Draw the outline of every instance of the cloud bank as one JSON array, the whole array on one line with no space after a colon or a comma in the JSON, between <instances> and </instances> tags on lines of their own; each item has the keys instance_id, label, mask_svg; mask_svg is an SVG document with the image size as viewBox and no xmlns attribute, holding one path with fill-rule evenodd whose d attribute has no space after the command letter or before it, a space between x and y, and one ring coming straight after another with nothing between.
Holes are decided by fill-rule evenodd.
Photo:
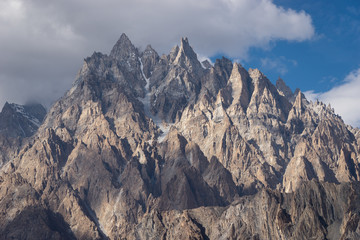
<instances>
[{"instance_id":1,"label":"cloud bank","mask_svg":"<svg viewBox=\"0 0 360 240\"><path fill-rule=\"evenodd\" d=\"M349 124L355 127L360 127L360 96L359 92L360 88L360 68L348 74L341 85L337 86L326 92L320 93L316 93L312 91L305 92L306 97L311 100L315 100L317 99L325 103L330 103L334 109L336 113L340 115L343 119L345 123Z\"/></svg>"},{"instance_id":2,"label":"cloud bank","mask_svg":"<svg viewBox=\"0 0 360 240\"><path fill-rule=\"evenodd\" d=\"M52 101L61 96L65 90L69 88L77 71L82 64L82 59L91 54L94 50L108 53L110 49L122 32L126 33L136 46L144 47L150 42L159 53L167 53L173 45L178 44L180 37L187 36L197 52L204 56L212 56L219 53L236 58L244 59L249 48L254 47L268 47L271 42L279 40L296 41L303 41L312 38L314 34L314 29L311 17L304 12L298 12L277 6L270 0L160 0L156 1L142 0L106 0L102 1L88 0L65 0L59 1L37 0L1 0L0 5L0 72L0 105L4 104L5 100L22 103L28 100Z\"/></svg>"}]
</instances>

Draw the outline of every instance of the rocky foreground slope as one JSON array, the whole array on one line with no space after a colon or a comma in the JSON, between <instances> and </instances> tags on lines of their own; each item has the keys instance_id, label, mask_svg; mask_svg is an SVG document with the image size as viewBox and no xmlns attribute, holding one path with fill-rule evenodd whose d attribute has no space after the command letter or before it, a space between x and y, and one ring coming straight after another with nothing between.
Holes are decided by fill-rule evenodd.
<instances>
[{"instance_id":1,"label":"rocky foreground slope","mask_svg":"<svg viewBox=\"0 0 360 240\"><path fill-rule=\"evenodd\" d=\"M300 90L292 92L280 78L274 86L258 69L247 69L225 58L218 59L213 66L207 62L200 63L186 38L167 55L160 56L149 46L143 51L136 49L124 33L108 55L96 53L86 59L71 89L53 105L36 133L18 136L26 139L4 163L0 170L0 235L4 239L360 239L359 130L346 125L331 107L319 102L308 102Z\"/></svg>"}]
</instances>

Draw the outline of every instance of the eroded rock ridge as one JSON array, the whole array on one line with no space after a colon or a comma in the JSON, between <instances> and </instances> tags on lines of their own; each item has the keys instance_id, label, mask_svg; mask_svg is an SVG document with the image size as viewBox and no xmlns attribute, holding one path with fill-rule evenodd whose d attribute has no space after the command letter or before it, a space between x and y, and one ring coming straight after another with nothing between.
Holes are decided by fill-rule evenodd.
<instances>
[{"instance_id":1,"label":"eroded rock ridge","mask_svg":"<svg viewBox=\"0 0 360 240\"><path fill-rule=\"evenodd\" d=\"M168 55L160 56L150 45L140 52L124 33L108 55L96 52L85 60L70 90L52 106L45 118L42 110L33 110L32 114L26 113L27 126L19 120L19 129L0 114L1 132L26 140L14 151L7 153L0 170L0 235L5 239L356 239L360 238L360 181L359 153L360 131L345 124L332 108L320 102L309 102L299 89L294 92L280 78L275 85L258 69L247 69L225 58L217 59L213 66L208 62L200 63L187 38L182 38L179 46L175 46ZM24 113L26 108L6 105L3 109L11 108Z\"/></svg>"}]
</instances>

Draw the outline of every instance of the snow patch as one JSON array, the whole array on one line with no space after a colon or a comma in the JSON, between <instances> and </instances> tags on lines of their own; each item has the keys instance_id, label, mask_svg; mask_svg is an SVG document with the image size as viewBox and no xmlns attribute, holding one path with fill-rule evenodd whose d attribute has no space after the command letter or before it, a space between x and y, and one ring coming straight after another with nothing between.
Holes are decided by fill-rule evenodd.
<instances>
[{"instance_id":1,"label":"snow patch","mask_svg":"<svg viewBox=\"0 0 360 240\"><path fill-rule=\"evenodd\" d=\"M158 137L158 141L161 142L164 140L170 129L170 128L173 124L164 123L157 115L153 115L150 110L151 108L151 100L150 102L151 93L149 89L150 81L150 79L145 76L143 69L143 64L141 58L139 58L141 73L146 82L145 88L146 92L146 93L144 98L140 98L140 100L143 104L145 113L149 118L153 120L153 121L162 132L160 136Z\"/></svg>"},{"instance_id":2,"label":"snow patch","mask_svg":"<svg viewBox=\"0 0 360 240\"><path fill-rule=\"evenodd\" d=\"M118 207L121 203L121 201L123 194L123 189L121 188L119 193L115 201L113 211L113 215L117 215L116 214L118 211Z\"/></svg>"},{"instance_id":3,"label":"snow patch","mask_svg":"<svg viewBox=\"0 0 360 240\"><path fill-rule=\"evenodd\" d=\"M15 111L16 112L23 116L27 119L34 125L38 128L41 124L41 123L38 119L33 116L30 115L25 111L24 106L23 106L16 104L11 104L12 107Z\"/></svg>"},{"instance_id":4,"label":"snow patch","mask_svg":"<svg viewBox=\"0 0 360 240\"><path fill-rule=\"evenodd\" d=\"M162 124L158 125L160 128L162 132L158 139L159 142L161 143L165 138L169 132L170 129L173 124L164 123L160 123Z\"/></svg>"},{"instance_id":5,"label":"snow patch","mask_svg":"<svg viewBox=\"0 0 360 240\"><path fill-rule=\"evenodd\" d=\"M200 62L203 69L207 69L208 67L203 64L204 61L208 61L211 66L214 66L214 64L209 57L204 56L199 54L197 54L197 57L199 61Z\"/></svg>"},{"instance_id":6,"label":"snow patch","mask_svg":"<svg viewBox=\"0 0 360 240\"><path fill-rule=\"evenodd\" d=\"M203 69L206 69L206 66L204 66L203 62L200 62L201 65Z\"/></svg>"}]
</instances>

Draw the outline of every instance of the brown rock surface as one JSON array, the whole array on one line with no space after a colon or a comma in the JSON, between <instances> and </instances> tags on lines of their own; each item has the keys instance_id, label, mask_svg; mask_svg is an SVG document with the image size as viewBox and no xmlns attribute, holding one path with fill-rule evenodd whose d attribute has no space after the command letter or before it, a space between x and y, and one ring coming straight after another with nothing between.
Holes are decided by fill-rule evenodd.
<instances>
[{"instance_id":1,"label":"brown rock surface","mask_svg":"<svg viewBox=\"0 0 360 240\"><path fill-rule=\"evenodd\" d=\"M276 87L257 69L249 71L225 58L216 61L214 65L203 68L186 38L167 55L160 56L149 46L142 52L134 47L126 35L122 35L108 56L97 52L86 59L71 89L53 105L39 129L11 154L6 154L7 160L0 169L0 235L5 238L32 239L356 239L360 238L359 130L345 125L330 107L318 102L308 102L300 90L294 94L280 79ZM3 151L10 151L5 139L1 143Z\"/></svg>"}]
</instances>

